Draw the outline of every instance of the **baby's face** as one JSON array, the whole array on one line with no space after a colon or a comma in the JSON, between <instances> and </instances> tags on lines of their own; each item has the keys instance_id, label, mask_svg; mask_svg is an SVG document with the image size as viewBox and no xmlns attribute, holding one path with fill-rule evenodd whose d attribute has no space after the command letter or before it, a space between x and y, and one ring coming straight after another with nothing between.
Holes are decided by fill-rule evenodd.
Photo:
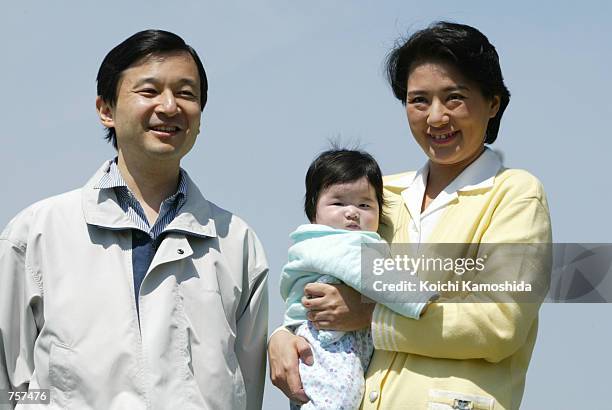
<instances>
[{"instance_id":1,"label":"baby's face","mask_svg":"<svg viewBox=\"0 0 612 410\"><path fill-rule=\"evenodd\" d=\"M328 226L339 229L354 230L377 231L379 223L379 207L374 188L371 185L365 176L360 179L349 183L332 185L322 192L318 199L316 210L316 215L314 223Z\"/></svg>"}]
</instances>

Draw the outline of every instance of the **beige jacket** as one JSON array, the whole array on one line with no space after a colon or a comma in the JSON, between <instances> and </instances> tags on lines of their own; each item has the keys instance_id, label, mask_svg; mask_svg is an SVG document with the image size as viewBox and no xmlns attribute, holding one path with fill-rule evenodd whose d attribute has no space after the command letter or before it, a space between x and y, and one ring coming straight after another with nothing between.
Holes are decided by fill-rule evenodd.
<instances>
[{"instance_id":1,"label":"beige jacket","mask_svg":"<svg viewBox=\"0 0 612 410\"><path fill-rule=\"evenodd\" d=\"M188 177L187 201L169 226L143 281L139 296L140 318L137 314L133 290L130 228L135 227L119 206L112 190L92 189L107 167L107 162L83 188L38 202L16 216L0 236L0 389L29 388L50 388L51 409L260 409L264 385L268 303L267 290L267 263L259 239L243 220L206 200Z\"/></svg>"}]
</instances>

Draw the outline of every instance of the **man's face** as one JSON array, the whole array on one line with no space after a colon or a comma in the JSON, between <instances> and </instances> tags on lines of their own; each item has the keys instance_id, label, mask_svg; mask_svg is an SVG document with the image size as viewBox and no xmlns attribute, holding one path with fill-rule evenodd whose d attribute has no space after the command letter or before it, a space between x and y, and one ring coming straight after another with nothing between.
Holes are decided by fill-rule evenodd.
<instances>
[{"instance_id":1,"label":"man's face","mask_svg":"<svg viewBox=\"0 0 612 410\"><path fill-rule=\"evenodd\" d=\"M200 80L196 64L190 54L182 52L168 54L154 55L144 59L124 70L118 84L116 103L111 107L98 97L97 106L102 123L107 127L115 127L119 152L126 160L149 164L161 161L179 161L192 147L199 132L201 109Z\"/></svg>"}]
</instances>

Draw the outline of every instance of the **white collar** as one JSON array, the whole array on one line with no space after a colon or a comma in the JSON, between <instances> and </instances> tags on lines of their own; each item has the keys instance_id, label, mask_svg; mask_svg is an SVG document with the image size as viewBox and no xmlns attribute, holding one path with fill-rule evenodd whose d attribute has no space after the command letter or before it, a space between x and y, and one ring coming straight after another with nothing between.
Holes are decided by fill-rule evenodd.
<instances>
[{"instance_id":1,"label":"white collar","mask_svg":"<svg viewBox=\"0 0 612 410\"><path fill-rule=\"evenodd\" d=\"M502 162L498 155L490 149L485 147L483 153L456 177L444 190L448 193L458 191L462 192L490 188L494 185L494 179L496 175L502 167Z\"/></svg>"},{"instance_id":2,"label":"white collar","mask_svg":"<svg viewBox=\"0 0 612 410\"><path fill-rule=\"evenodd\" d=\"M428 214L444 206L454 200L457 196L459 192L463 192L481 189L486 189L493 186L495 176L502 167L502 163L499 157L490 149L485 147L483 153L457 176L454 180L449 183L426 210L424 214ZM429 161L415 173L408 174L394 181L394 185L405 188L401 194L411 214L414 219L420 219L420 208L426 185L429 169Z\"/></svg>"},{"instance_id":3,"label":"white collar","mask_svg":"<svg viewBox=\"0 0 612 410\"><path fill-rule=\"evenodd\" d=\"M502 166L501 160L497 154L486 146L483 153L456 177L445 189L447 192L452 187L454 191L466 191L491 187L493 184L495 175L498 173ZM400 177L393 181L393 186L406 189L414 183L417 178L427 178L429 169L429 160L418 171L409 173Z\"/></svg>"}]
</instances>

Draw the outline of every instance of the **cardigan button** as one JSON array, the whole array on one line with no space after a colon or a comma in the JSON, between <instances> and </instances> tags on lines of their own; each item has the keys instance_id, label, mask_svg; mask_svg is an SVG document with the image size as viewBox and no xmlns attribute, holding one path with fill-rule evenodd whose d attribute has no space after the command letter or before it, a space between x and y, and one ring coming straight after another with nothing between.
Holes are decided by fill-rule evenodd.
<instances>
[{"instance_id":1,"label":"cardigan button","mask_svg":"<svg viewBox=\"0 0 612 410\"><path fill-rule=\"evenodd\" d=\"M370 402L375 402L377 400L378 396L378 392L376 391L371 391L369 395L369 398Z\"/></svg>"},{"instance_id":2,"label":"cardigan button","mask_svg":"<svg viewBox=\"0 0 612 410\"><path fill-rule=\"evenodd\" d=\"M183 249L179 249L178 248L177 253L180 255L184 254L184 250Z\"/></svg>"}]
</instances>

